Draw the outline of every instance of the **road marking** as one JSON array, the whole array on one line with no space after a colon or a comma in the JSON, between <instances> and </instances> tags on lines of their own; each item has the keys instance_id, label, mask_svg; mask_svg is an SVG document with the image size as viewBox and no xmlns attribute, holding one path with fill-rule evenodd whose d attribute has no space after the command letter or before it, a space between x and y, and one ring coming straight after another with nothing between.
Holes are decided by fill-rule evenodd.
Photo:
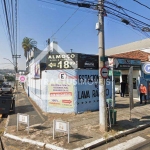
<instances>
[{"instance_id":1,"label":"road marking","mask_svg":"<svg viewBox=\"0 0 150 150\"><path fill-rule=\"evenodd\" d=\"M110 150L125 150L136 145L145 141L147 140L139 136L138 136L134 138L122 143L109 148L107 149Z\"/></svg>"}]
</instances>

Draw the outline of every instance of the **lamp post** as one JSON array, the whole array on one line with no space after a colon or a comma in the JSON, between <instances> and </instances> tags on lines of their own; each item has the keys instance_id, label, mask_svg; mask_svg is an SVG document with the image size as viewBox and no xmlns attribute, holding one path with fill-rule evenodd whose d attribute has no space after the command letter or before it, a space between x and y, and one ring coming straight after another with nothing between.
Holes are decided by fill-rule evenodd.
<instances>
[{"instance_id":1,"label":"lamp post","mask_svg":"<svg viewBox=\"0 0 150 150\"><path fill-rule=\"evenodd\" d=\"M13 64L15 68L15 71L17 74L16 69L17 67L8 59L6 58L2 58L7 60L12 64Z\"/></svg>"}]
</instances>

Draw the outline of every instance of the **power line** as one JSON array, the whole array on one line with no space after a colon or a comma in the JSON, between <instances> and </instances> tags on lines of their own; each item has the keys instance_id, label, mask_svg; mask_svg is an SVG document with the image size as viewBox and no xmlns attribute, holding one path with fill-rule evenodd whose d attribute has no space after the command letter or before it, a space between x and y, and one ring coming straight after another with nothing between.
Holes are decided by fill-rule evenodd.
<instances>
[{"instance_id":1,"label":"power line","mask_svg":"<svg viewBox=\"0 0 150 150\"><path fill-rule=\"evenodd\" d=\"M150 9L150 7L146 6L148 5L143 4L140 2L136 0L132 0L143 6L149 9Z\"/></svg>"},{"instance_id":2,"label":"power line","mask_svg":"<svg viewBox=\"0 0 150 150\"><path fill-rule=\"evenodd\" d=\"M116 2L114 2L116 5L117 6L130 18L130 22L133 22L137 27L141 33L142 33L142 32L138 24L131 18L130 17L125 11L122 7L117 5ZM149 37L149 36L146 32L145 34L144 32L145 36ZM137 14L136 14L136 15L140 16ZM131 11L130 10L130 12L131 12ZM132 13L133 13L133 12L132 11ZM134 12L134 14L135 14L135 13Z\"/></svg>"},{"instance_id":3,"label":"power line","mask_svg":"<svg viewBox=\"0 0 150 150\"><path fill-rule=\"evenodd\" d=\"M70 9L72 9L76 10L76 7L72 7L71 5L68 6L55 3L57 1L55 0L52 1L56 1L54 2L53 2L42 0L37 0L41 2L50 4L58 6L63 7ZM87 10L83 10L79 9L78 11L80 11L88 13L95 14L95 13L92 9L91 11Z\"/></svg>"},{"instance_id":4,"label":"power line","mask_svg":"<svg viewBox=\"0 0 150 150\"><path fill-rule=\"evenodd\" d=\"M80 8L77 8L66 21L58 28L54 34L51 34L53 35L49 38L51 38L64 26L73 16L79 9Z\"/></svg>"},{"instance_id":5,"label":"power line","mask_svg":"<svg viewBox=\"0 0 150 150\"><path fill-rule=\"evenodd\" d=\"M81 24L86 18L85 16L80 22L73 27L70 31L60 42L61 42L67 38L75 28Z\"/></svg>"},{"instance_id":6,"label":"power line","mask_svg":"<svg viewBox=\"0 0 150 150\"><path fill-rule=\"evenodd\" d=\"M132 11L122 7L123 6L120 6L116 4L110 3L112 2L105 1L106 4L109 4L115 7L119 7L118 8L129 12L140 17L150 21L150 19L146 17L136 13Z\"/></svg>"},{"instance_id":7,"label":"power line","mask_svg":"<svg viewBox=\"0 0 150 150\"><path fill-rule=\"evenodd\" d=\"M4 8L5 16L7 28L8 33L9 37L10 44L11 48L11 52L13 56L13 51L12 44L11 35L10 28L9 24L8 17L7 9L5 0L3 0Z\"/></svg>"},{"instance_id":8,"label":"power line","mask_svg":"<svg viewBox=\"0 0 150 150\"><path fill-rule=\"evenodd\" d=\"M15 40L16 44L15 42L16 46L15 52L16 50L15 54L17 55L17 0L15 0L15 26L16 34L15 32L16 36L15 38L16 42ZM17 61L17 60L16 59L16 61Z\"/></svg>"}]
</instances>

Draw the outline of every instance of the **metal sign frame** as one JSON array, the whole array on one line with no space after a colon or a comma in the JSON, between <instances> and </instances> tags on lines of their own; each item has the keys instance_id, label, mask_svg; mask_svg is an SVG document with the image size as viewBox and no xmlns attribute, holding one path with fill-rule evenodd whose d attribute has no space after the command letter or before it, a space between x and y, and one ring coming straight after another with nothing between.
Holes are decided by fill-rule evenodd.
<instances>
[{"instance_id":1,"label":"metal sign frame","mask_svg":"<svg viewBox=\"0 0 150 150\"><path fill-rule=\"evenodd\" d=\"M53 120L53 141L55 138L55 134L56 130L58 132L63 132L68 134L68 144L70 140L70 127L69 122L67 122L60 120ZM60 127L59 129L56 128L58 123ZM67 128L63 128L64 124L66 127Z\"/></svg>"},{"instance_id":2,"label":"metal sign frame","mask_svg":"<svg viewBox=\"0 0 150 150\"><path fill-rule=\"evenodd\" d=\"M28 135L29 133L29 115L25 114L17 113L17 132L19 128L19 123L26 124L28 128ZM26 119L24 118L23 120L26 120L24 121L21 120L20 122L19 117L23 116L21 117L27 117Z\"/></svg>"}]
</instances>

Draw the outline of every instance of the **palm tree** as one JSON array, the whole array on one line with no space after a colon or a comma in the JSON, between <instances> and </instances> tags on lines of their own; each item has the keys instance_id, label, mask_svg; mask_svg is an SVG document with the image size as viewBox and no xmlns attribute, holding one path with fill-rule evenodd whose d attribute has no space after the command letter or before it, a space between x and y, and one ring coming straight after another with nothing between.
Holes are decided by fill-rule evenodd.
<instances>
[{"instance_id":1,"label":"palm tree","mask_svg":"<svg viewBox=\"0 0 150 150\"><path fill-rule=\"evenodd\" d=\"M37 42L35 41L31 38L25 37L22 42L22 47L24 50L24 56L27 57L27 52L31 50L32 48L37 47Z\"/></svg>"}]
</instances>

